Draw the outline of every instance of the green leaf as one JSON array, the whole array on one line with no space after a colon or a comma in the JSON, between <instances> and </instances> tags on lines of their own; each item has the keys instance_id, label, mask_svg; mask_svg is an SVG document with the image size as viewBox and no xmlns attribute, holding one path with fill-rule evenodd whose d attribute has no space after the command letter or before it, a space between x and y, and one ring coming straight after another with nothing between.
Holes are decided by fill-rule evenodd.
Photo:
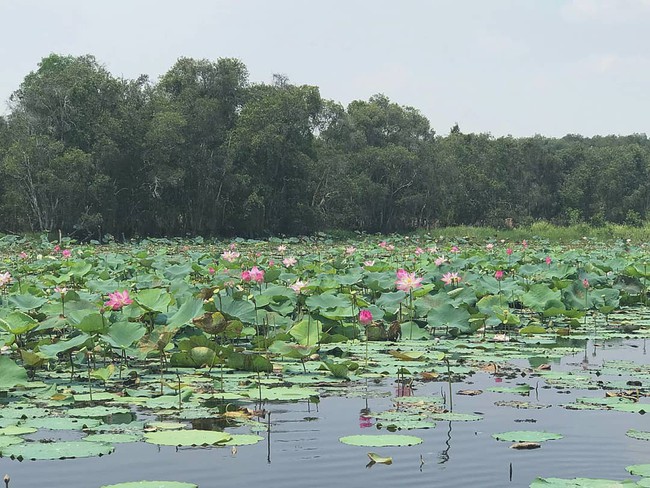
<instances>
[{"instance_id":1,"label":"green leaf","mask_svg":"<svg viewBox=\"0 0 650 488\"><path fill-rule=\"evenodd\" d=\"M47 299L43 297L37 297L28 293L23 295L15 295L9 297L9 303L14 307L20 310L27 311L33 310L37 309L47 302Z\"/></svg>"},{"instance_id":2,"label":"green leaf","mask_svg":"<svg viewBox=\"0 0 650 488\"><path fill-rule=\"evenodd\" d=\"M294 325L289 331L289 333L300 345L310 346L318 343L322 334L322 326L321 322L307 317Z\"/></svg>"},{"instance_id":3,"label":"green leaf","mask_svg":"<svg viewBox=\"0 0 650 488\"><path fill-rule=\"evenodd\" d=\"M563 438L561 434L538 431L511 431L509 432L498 433L491 436L497 440L512 442L542 442L550 440L555 440Z\"/></svg>"},{"instance_id":4,"label":"green leaf","mask_svg":"<svg viewBox=\"0 0 650 488\"><path fill-rule=\"evenodd\" d=\"M112 453L114 449L111 445L103 443L88 442L80 441L59 441L51 443L44 443L34 442L18 444L7 447L2 450L2 456L20 460L49 460L75 458L91 457L100 456Z\"/></svg>"},{"instance_id":5,"label":"green leaf","mask_svg":"<svg viewBox=\"0 0 650 488\"><path fill-rule=\"evenodd\" d=\"M15 363L13 360L6 356L0 354L0 390L5 390L20 385L25 385L28 381L27 371L23 368Z\"/></svg>"},{"instance_id":6,"label":"green leaf","mask_svg":"<svg viewBox=\"0 0 650 488\"><path fill-rule=\"evenodd\" d=\"M240 320L242 322L248 324L254 324L256 321L256 315L255 306L251 302L243 300L235 300L229 296L221 296L221 312L231 318Z\"/></svg>"},{"instance_id":7,"label":"green leaf","mask_svg":"<svg viewBox=\"0 0 650 488\"><path fill-rule=\"evenodd\" d=\"M383 457L375 453L368 453L368 456L371 462L374 463L390 465L393 461L392 457Z\"/></svg>"},{"instance_id":8,"label":"green leaf","mask_svg":"<svg viewBox=\"0 0 650 488\"><path fill-rule=\"evenodd\" d=\"M338 440L342 443L355 446L372 447L405 446L410 446L422 443L422 439L418 437L414 436L394 434L387 434L383 435L354 435L342 437Z\"/></svg>"},{"instance_id":9,"label":"green leaf","mask_svg":"<svg viewBox=\"0 0 650 488\"><path fill-rule=\"evenodd\" d=\"M12 334L17 335L23 334L37 327L38 322L30 316L20 311L13 311L3 319L0 319L0 327L4 329Z\"/></svg>"},{"instance_id":10,"label":"green leaf","mask_svg":"<svg viewBox=\"0 0 650 488\"><path fill-rule=\"evenodd\" d=\"M134 482L127 482L102 486L101 488L198 488L198 485L192 483L188 483L173 481L136 481Z\"/></svg>"},{"instance_id":11,"label":"green leaf","mask_svg":"<svg viewBox=\"0 0 650 488\"><path fill-rule=\"evenodd\" d=\"M232 436L228 433L222 432L193 429L191 430L166 430L148 433L145 433L145 441L153 444L173 446L202 446L222 444L230 440Z\"/></svg>"},{"instance_id":12,"label":"green leaf","mask_svg":"<svg viewBox=\"0 0 650 488\"><path fill-rule=\"evenodd\" d=\"M167 326L172 330L176 329L190 322L190 321L203 313L203 300L196 298L190 298L179 308L177 312L170 317L167 322Z\"/></svg>"},{"instance_id":13,"label":"green leaf","mask_svg":"<svg viewBox=\"0 0 650 488\"><path fill-rule=\"evenodd\" d=\"M64 341L60 341L56 343L43 345L39 346L39 352L47 358L56 358L58 354L69 351L78 349L90 339L90 336L86 334L79 334L71 339Z\"/></svg>"},{"instance_id":14,"label":"green leaf","mask_svg":"<svg viewBox=\"0 0 650 488\"><path fill-rule=\"evenodd\" d=\"M144 289L137 293L133 298L134 302L139 305L147 311L166 312L173 299L172 295L159 288L155 288L153 289Z\"/></svg>"},{"instance_id":15,"label":"green leaf","mask_svg":"<svg viewBox=\"0 0 650 488\"><path fill-rule=\"evenodd\" d=\"M119 349L127 349L135 342L142 338L146 334L146 329L142 324L124 321L114 323L110 326L106 334L102 335L101 338L112 346Z\"/></svg>"},{"instance_id":16,"label":"green leaf","mask_svg":"<svg viewBox=\"0 0 650 488\"><path fill-rule=\"evenodd\" d=\"M638 464L636 465L630 465L625 468L630 474L645 477L650 477L650 464Z\"/></svg>"}]
</instances>

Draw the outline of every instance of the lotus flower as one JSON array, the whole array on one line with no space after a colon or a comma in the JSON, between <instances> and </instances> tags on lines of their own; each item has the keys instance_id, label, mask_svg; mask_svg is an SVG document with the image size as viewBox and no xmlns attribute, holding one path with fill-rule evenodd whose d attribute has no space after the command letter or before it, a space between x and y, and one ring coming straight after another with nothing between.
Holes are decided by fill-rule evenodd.
<instances>
[{"instance_id":1,"label":"lotus flower","mask_svg":"<svg viewBox=\"0 0 650 488\"><path fill-rule=\"evenodd\" d=\"M297 264L297 259L294 257L288 257L282 260L283 264L287 267L291 267Z\"/></svg>"},{"instance_id":2,"label":"lotus flower","mask_svg":"<svg viewBox=\"0 0 650 488\"><path fill-rule=\"evenodd\" d=\"M498 270L497 272L496 270L494 277L498 280L502 280L504 275L504 272L502 270Z\"/></svg>"},{"instance_id":3,"label":"lotus flower","mask_svg":"<svg viewBox=\"0 0 650 488\"><path fill-rule=\"evenodd\" d=\"M228 250L230 251L225 251L221 254L221 258L226 261L229 262L233 262L240 257L240 253L232 250Z\"/></svg>"},{"instance_id":4,"label":"lotus flower","mask_svg":"<svg viewBox=\"0 0 650 488\"><path fill-rule=\"evenodd\" d=\"M108 294L109 300L104 303L104 306L113 310L119 310L123 307L134 302L129 296L128 290L124 290L123 292L117 291Z\"/></svg>"},{"instance_id":5,"label":"lotus flower","mask_svg":"<svg viewBox=\"0 0 650 488\"><path fill-rule=\"evenodd\" d=\"M260 283L264 281L264 271L260 269L256 266L253 266L250 271L250 278L254 281L258 283Z\"/></svg>"},{"instance_id":6,"label":"lotus flower","mask_svg":"<svg viewBox=\"0 0 650 488\"><path fill-rule=\"evenodd\" d=\"M307 283L300 280L299 280L289 286L291 289L298 294L301 293L302 289L307 286Z\"/></svg>"},{"instance_id":7,"label":"lotus flower","mask_svg":"<svg viewBox=\"0 0 650 488\"><path fill-rule=\"evenodd\" d=\"M67 259L68 258L70 258L72 253L71 252L69 249L64 249L62 252L62 256Z\"/></svg>"},{"instance_id":8,"label":"lotus flower","mask_svg":"<svg viewBox=\"0 0 650 488\"><path fill-rule=\"evenodd\" d=\"M459 283L462 279L456 272L452 273L453 272L449 272L445 274L444 274L441 279L445 284L446 285L454 284L454 285Z\"/></svg>"},{"instance_id":9,"label":"lotus flower","mask_svg":"<svg viewBox=\"0 0 650 488\"><path fill-rule=\"evenodd\" d=\"M367 309L364 309L359 312L359 322L360 324L365 326L371 324L373 320L373 317L371 311Z\"/></svg>"},{"instance_id":10,"label":"lotus flower","mask_svg":"<svg viewBox=\"0 0 650 488\"><path fill-rule=\"evenodd\" d=\"M3 272L5 273L0 273L0 287L3 287L11 282L12 278L11 274L8 272Z\"/></svg>"},{"instance_id":11,"label":"lotus flower","mask_svg":"<svg viewBox=\"0 0 650 488\"><path fill-rule=\"evenodd\" d=\"M402 269L397 272L396 289L406 292L409 292L414 289L420 287L423 279L422 277L417 277L415 273L409 273Z\"/></svg>"}]
</instances>

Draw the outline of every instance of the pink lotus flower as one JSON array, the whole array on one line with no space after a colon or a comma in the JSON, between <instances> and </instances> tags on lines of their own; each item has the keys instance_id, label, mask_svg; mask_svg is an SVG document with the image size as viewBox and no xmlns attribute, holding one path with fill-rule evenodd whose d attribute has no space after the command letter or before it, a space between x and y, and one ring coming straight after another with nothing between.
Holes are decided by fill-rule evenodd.
<instances>
[{"instance_id":1,"label":"pink lotus flower","mask_svg":"<svg viewBox=\"0 0 650 488\"><path fill-rule=\"evenodd\" d=\"M28 257L27 253L25 253L24 251L20 253L19 256L20 259L26 259Z\"/></svg>"},{"instance_id":2,"label":"pink lotus flower","mask_svg":"<svg viewBox=\"0 0 650 488\"><path fill-rule=\"evenodd\" d=\"M508 256L512 255L513 252L512 248L508 248L506 249L506 253Z\"/></svg>"},{"instance_id":3,"label":"pink lotus flower","mask_svg":"<svg viewBox=\"0 0 650 488\"><path fill-rule=\"evenodd\" d=\"M502 280L504 275L504 272L501 270L497 270L494 275L497 280Z\"/></svg>"},{"instance_id":4,"label":"pink lotus flower","mask_svg":"<svg viewBox=\"0 0 650 488\"><path fill-rule=\"evenodd\" d=\"M420 287L423 279L422 277L417 277L415 273L409 273L402 269L397 272L396 289L406 292L409 292L414 289Z\"/></svg>"},{"instance_id":5,"label":"pink lotus flower","mask_svg":"<svg viewBox=\"0 0 650 488\"><path fill-rule=\"evenodd\" d=\"M0 287L4 287L5 286L11 282L12 278L11 274L8 272L3 272L5 273L0 273Z\"/></svg>"},{"instance_id":6,"label":"pink lotus flower","mask_svg":"<svg viewBox=\"0 0 650 488\"><path fill-rule=\"evenodd\" d=\"M252 278L251 276L251 272L247 270L244 270L241 274L241 279L245 282L250 282Z\"/></svg>"},{"instance_id":7,"label":"pink lotus flower","mask_svg":"<svg viewBox=\"0 0 650 488\"><path fill-rule=\"evenodd\" d=\"M550 257L551 256L546 256L545 260L546 264L550 266L550 265L552 261Z\"/></svg>"},{"instance_id":8,"label":"pink lotus flower","mask_svg":"<svg viewBox=\"0 0 650 488\"><path fill-rule=\"evenodd\" d=\"M436 266L440 266L446 262L448 260L443 256L439 256L441 257L436 258L434 262L434 263Z\"/></svg>"},{"instance_id":9,"label":"pink lotus flower","mask_svg":"<svg viewBox=\"0 0 650 488\"><path fill-rule=\"evenodd\" d=\"M525 250L528 246L528 243L526 239L522 240L522 246Z\"/></svg>"},{"instance_id":10,"label":"pink lotus flower","mask_svg":"<svg viewBox=\"0 0 650 488\"><path fill-rule=\"evenodd\" d=\"M231 263L233 262L240 257L240 253L235 251L229 250L231 251L225 251L221 254L221 258L226 261Z\"/></svg>"},{"instance_id":11,"label":"pink lotus flower","mask_svg":"<svg viewBox=\"0 0 650 488\"><path fill-rule=\"evenodd\" d=\"M352 246L347 246L345 250L345 254L348 256L350 256L356 252L356 247Z\"/></svg>"},{"instance_id":12,"label":"pink lotus flower","mask_svg":"<svg viewBox=\"0 0 650 488\"><path fill-rule=\"evenodd\" d=\"M374 266L375 262L374 260L367 260L363 262L364 266L370 266L368 267Z\"/></svg>"},{"instance_id":13,"label":"pink lotus flower","mask_svg":"<svg viewBox=\"0 0 650 488\"><path fill-rule=\"evenodd\" d=\"M63 296L68 291L66 287L55 287L54 290L55 292L59 293Z\"/></svg>"},{"instance_id":14,"label":"pink lotus flower","mask_svg":"<svg viewBox=\"0 0 650 488\"><path fill-rule=\"evenodd\" d=\"M287 267L291 267L296 265L297 263L297 261L295 257L288 257L282 260L283 264Z\"/></svg>"},{"instance_id":15,"label":"pink lotus flower","mask_svg":"<svg viewBox=\"0 0 650 488\"><path fill-rule=\"evenodd\" d=\"M62 252L62 256L65 258L69 258L71 255L71 251L68 249L64 249Z\"/></svg>"},{"instance_id":16,"label":"pink lotus flower","mask_svg":"<svg viewBox=\"0 0 650 488\"><path fill-rule=\"evenodd\" d=\"M454 285L458 284L461 280L462 278L456 272L452 273L453 272L449 272L445 274L444 274L441 279L445 284L446 285L454 284Z\"/></svg>"},{"instance_id":17,"label":"pink lotus flower","mask_svg":"<svg viewBox=\"0 0 650 488\"><path fill-rule=\"evenodd\" d=\"M591 286L590 285L589 281L586 278L582 280L583 287L586 289L587 289Z\"/></svg>"},{"instance_id":18,"label":"pink lotus flower","mask_svg":"<svg viewBox=\"0 0 650 488\"><path fill-rule=\"evenodd\" d=\"M389 244L386 246L386 250L390 251L394 251L395 247L393 244Z\"/></svg>"},{"instance_id":19,"label":"pink lotus flower","mask_svg":"<svg viewBox=\"0 0 650 488\"><path fill-rule=\"evenodd\" d=\"M424 253L424 250L422 248L418 247L417 247L415 251L416 256L419 256Z\"/></svg>"},{"instance_id":20,"label":"pink lotus flower","mask_svg":"<svg viewBox=\"0 0 650 488\"><path fill-rule=\"evenodd\" d=\"M285 245L280 245L277 247L277 251L281 253L283 253L287 250L287 246Z\"/></svg>"},{"instance_id":21,"label":"pink lotus flower","mask_svg":"<svg viewBox=\"0 0 650 488\"><path fill-rule=\"evenodd\" d=\"M264 271L260 269L256 266L253 266L250 271L250 278L258 283L260 283L264 281Z\"/></svg>"},{"instance_id":22,"label":"pink lotus flower","mask_svg":"<svg viewBox=\"0 0 650 488\"><path fill-rule=\"evenodd\" d=\"M123 292L117 291L108 294L109 300L104 303L104 306L113 310L120 310L125 306L133 303L133 301L129 296L128 290L124 290Z\"/></svg>"},{"instance_id":23,"label":"pink lotus flower","mask_svg":"<svg viewBox=\"0 0 650 488\"><path fill-rule=\"evenodd\" d=\"M364 326L368 325L372 323L373 319L372 313L368 309L364 309L359 311L359 323Z\"/></svg>"},{"instance_id":24,"label":"pink lotus flower","mask_svg":"<svg viewBox=\"0 0 650 488\"><path fill-rule=\"evenodd\" d=\"M275 261L272 259L270 259L268 263L269 268L270 267L273 267L275 265Z\"/></svg>"},{"instance_id":25,"label":"pink lotus flower","mask_svg":"<svg viewBox=\"0 0 650 488\"><path fill-rule=\"evenodd\" d=\"M454 254L460 253L460 250L457 245L456 247L454 244L450 250L451 253L456 253Z\"/></svg>"},{"instance_id":26,"label":"pink lotus flower","mask_svg":"<svg viewBox=\"0 0 650 488\"><path fill-rule=\"evenodd\" d=\"M208 270L209 275L214 275L216 271L215 268L211 267L209 267Z\"/></svg>"},{"instance_id":27,"label":"pink lotus flower","mask_svg":"<svg viewBox=\"0 0 650 488\"><path fill-rule=\"evenodd\" d=\"M494 244L490 243L489 242L486 246L486 249L489 251L493 249L494 248Z\"/></svg>"},{"instance_id":28,"label":"pink lotus flower","mask_svg":"<svg viewBox=\"0 0 650 488\"><path fill-rule=\"evenodd\" d=\"M307 283L300 280L299 280L289 286L291 289L298 294L301 293L302 289L307 286Z\"/></svg>"},{"instance_id":29,"label":"pink lotus flower","mask_svg":"<svg viewBox=\"0 0 650 488\"><path fill-rule=\"evenodd\" d=\"M54 252L57 253L60 251L60 246L58 245L56 245L53 249Z\"/></svg>"},{"instance_id":30,"label":"pink lotus flower","mask_svg":"<svg viewBox=\"0 0 650 488\"><path fill-rule=\"evenodd\" d=\"M230 250L234 250L236 248L236 244L235 243L231 243L229 246Z\"/></svg>"},{"instance_id":31,"label":"pink lotus flower","mask_svg":"<svg viewBox=\"0 0 650 488\"><path fill-rule=\"evenodd\" d=\"M387 247L387 243L386 241L382 241L377 245L382 248L386 248Z\"/></svg>"}]
</instances>

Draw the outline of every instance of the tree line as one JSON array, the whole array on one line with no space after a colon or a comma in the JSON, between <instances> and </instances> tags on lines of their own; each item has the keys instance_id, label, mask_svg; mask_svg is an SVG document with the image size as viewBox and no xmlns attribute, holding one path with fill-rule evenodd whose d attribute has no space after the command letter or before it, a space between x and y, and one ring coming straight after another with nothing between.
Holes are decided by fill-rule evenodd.
<instances>
[{"instance_id":1,"label":"tree line","mask_svg":"<svg viewBox=\"0 0 650 488\"><path fill-rule=\"evenodd\" d=\"M58 230L78 238L203 235L240 236L296 235L332 229L390 233L428 227L470 224L502 226L507 222L526 223L541 219L559 224L616 222L638 225L647 218L650 194L650 143L645 135L549 138L540 136L519 138L462 132L456 124L445 136L436 133L418 109L398 105L382 95L351 102L347 107L321 97L317 86L296 86L279 74L269 83L250 83L246 66L238 59L224 58L216 61L182 58L155 83L144 75L132 80L113 76L91 55L76 57L53 54L41 60L36 71L29 73L9 99L10 114L0 118L0 230L7 232Z\"/></svg>"}]
</instances>

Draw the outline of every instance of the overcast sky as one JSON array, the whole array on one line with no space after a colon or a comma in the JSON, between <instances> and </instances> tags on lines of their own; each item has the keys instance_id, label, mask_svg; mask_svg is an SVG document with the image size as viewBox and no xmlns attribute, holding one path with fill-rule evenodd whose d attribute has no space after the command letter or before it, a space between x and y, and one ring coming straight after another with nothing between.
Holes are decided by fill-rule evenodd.
<instances>
[{"instance_id":1,"label":"overcast sky","mask_svg":"<svg viewBox=\"0 0 650 488\"><path fill-rule=\"evenodd\" d=\"M650 0L324 0L0 0L0 113L7 111L6 101L28 72L35 70L40 59L52 52L71 55L92 54L114 75L133 79L143 72L155 80L181 57L206 58L237 57L247 65L252 82L271 82L273 73L284 73L292 83L317 85L323 97L346 104L382 92L395 102L421 110L438 134L446 134L456 121L463 132L488 132L496 136L511 135L622 134L649 132L650 110Z\"/></svg>"}]
</instances>

